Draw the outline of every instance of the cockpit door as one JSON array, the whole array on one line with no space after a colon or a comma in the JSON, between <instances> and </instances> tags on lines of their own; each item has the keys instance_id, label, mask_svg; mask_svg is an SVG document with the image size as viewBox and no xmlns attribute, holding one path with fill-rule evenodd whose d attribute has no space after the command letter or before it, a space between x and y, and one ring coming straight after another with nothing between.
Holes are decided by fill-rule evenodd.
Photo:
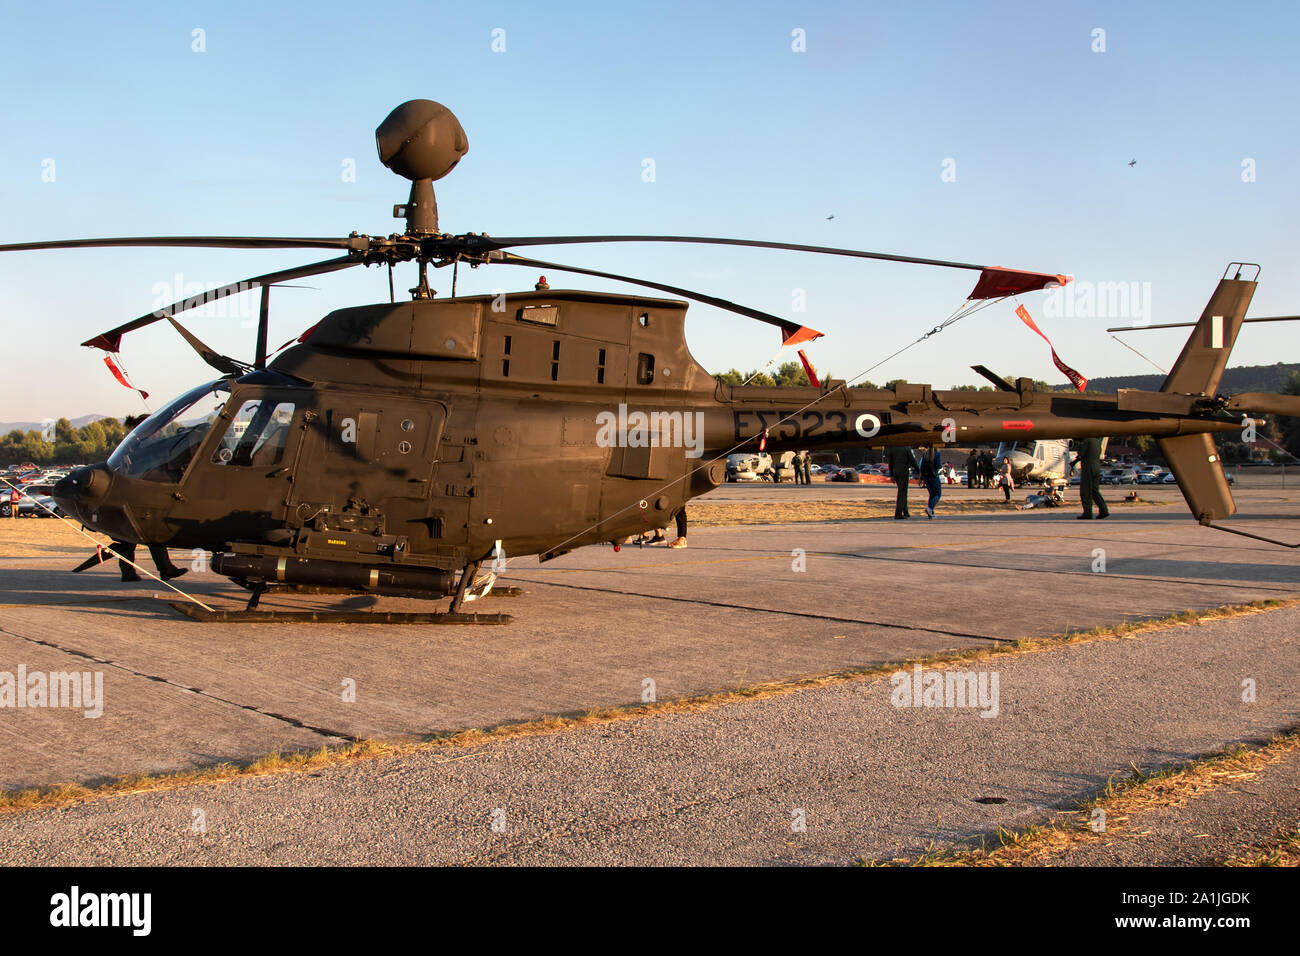
<instances>
[{"instance_id":1,"label":"cockpit door","mask_svg":"<svg viewBox=\"0 0 1300 956\"><path fill-rule=\"evenodd\" d=\"M338 514L348 508L366 507L402 520L425 512L432 487L438 447L447 410L441 403L331 392L327 404L308 427L291 498L293 520L307 524L318 515Z\"/></svg>"},{"instance_id":2,"label":"cockpit door","mask_svg":"<svg viewBox=\"0 0 1300 956\"><path fill-rule=\"evenodd\" d=\"M277 389L255 390L239 389L215 422L181 488L185 514L191 515L210 534L220 534L230 540L257 538L266 531L283 526L304 429L312 415L309 393Z\"/></svg>"}]
</instances>

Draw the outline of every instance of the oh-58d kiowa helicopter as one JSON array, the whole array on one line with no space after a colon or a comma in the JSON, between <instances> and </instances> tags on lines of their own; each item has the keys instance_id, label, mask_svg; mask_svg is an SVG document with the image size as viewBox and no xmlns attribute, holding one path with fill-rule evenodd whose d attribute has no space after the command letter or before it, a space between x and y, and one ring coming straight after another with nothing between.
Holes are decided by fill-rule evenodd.
<instances>
[{"instance_id":1,"label":"oh-58d kiowa helicopter","mask_svg":"<svg viewBox=\"0 0 1300 956\"><path fill-rule=\"evenodd\" d=\"M1300 398L1258 393L1219 397L1217 387L1256 286L1258 266L1230 265L1161 390L1103 397L1037 392L1027 377L1011 384L991 374L996 391L936 390L918 383L870 390L831 380L800 389L722 385L691 357L683 335L688 299L777 326L785 346L797 346L822 334L779 316L665 284L523 257L508 249L542 245L624 242L678 242L748 246L971 270L980 275L964 309L1069 282L1069 277L940 260L765 241L673 236L494 237L439 232L433 182L452 170L469 149L466 134L449 109L418 99L396 108L375 131L379 156L387 168L412 181L402 234L337 238L159 237L88 239L2 245L0 251L96 247L319 248L342 250L341 256L231 284L150 313L82 343L115 354L126 333L166 319L222 377L192 389L146 418L103 463L75 470L53 490L59 506L90 528L121 541L212 551L212 568L254 591L247 610L215 614L222 619L274 620L312 613L253 610L266 588L341 589L453 598L448 612L411 618L448 623L503 623L507 615L465 613L465 603L492 585L479 567L496 556L539 555L544 561L583 545L613 541L665 523L690 500L724 483L726 454L763 445L769 451L945 442L967 443L1153 434L1197 520L1209 524L1235 511L1210 435L1241 430L1244 412L1300 415ZM268 291L274 285L361 265L390 267L410 261L419 264L412 300L341 309L330 313L268 362ZM435 298L427 267L509 265L612 279L670 294L663 298L537 287L503 296L455 296ZM250 365L214 352L175 320L183 310L255 287L262 291L255 357Z\"/></svg>"}]
</instances>

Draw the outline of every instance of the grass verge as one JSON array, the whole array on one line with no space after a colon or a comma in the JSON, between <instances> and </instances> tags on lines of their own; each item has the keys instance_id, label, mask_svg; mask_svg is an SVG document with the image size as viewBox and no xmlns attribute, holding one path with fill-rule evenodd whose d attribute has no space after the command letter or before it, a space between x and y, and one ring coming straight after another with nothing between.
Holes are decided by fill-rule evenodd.
<instances>
[{"instance_id":1,"label":"grass verge","mask_svg":"<svg viewBox=\"0 0 1300 956\"><path fill-rule=\"evenodd\" d=\"M915 858L899 858L888 861L860 861L868 865L927 866L1048 866L1072 850L1119 836L1137 835L1130 829L1134 813L1179 806L1220 788L1251 779L1267 767L1300 750L1300 725L1273 737L1266 745L1253 748L1237 743L1194 760L1148 772L1134 765L1111 776L1103 790L1054 823L1017 830L998 829L995 844L962 849L930 850ZM1240 857L1227 861L1228 865L1296 865L1300 860L1300 831L1282 836L1268 845L1255 847ZM1093 830L1099 824L1105 829Z\"/></svg>"}]
</instances>

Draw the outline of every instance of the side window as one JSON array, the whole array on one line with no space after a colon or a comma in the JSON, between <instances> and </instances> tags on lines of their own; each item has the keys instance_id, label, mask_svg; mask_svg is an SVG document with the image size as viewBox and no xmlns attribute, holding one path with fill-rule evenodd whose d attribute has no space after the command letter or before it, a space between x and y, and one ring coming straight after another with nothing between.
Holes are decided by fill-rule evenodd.
<instances>
[{"instance_id":1,"label":"side window","mask_svg":"<svg viewBox=\"0 0 1300 956\"><path fill-rule=\"evenodd\" d=\"M646 353L639 353L637 373L637 384L644 385L652 384L654 380L654 355Z\"/></svg>"},{"instance_id":2,"label":"side window","mask_svg":"<svg viewBox=\"0 0 1300 956\"><path fill-rule=\"evenodd\" d=\"M213 456L214 463L222 465L265 467L281 464L295 407L293 403L283 402L276 404L268 400L245 402L231 422Z\"/></svg>"}]
</instances>

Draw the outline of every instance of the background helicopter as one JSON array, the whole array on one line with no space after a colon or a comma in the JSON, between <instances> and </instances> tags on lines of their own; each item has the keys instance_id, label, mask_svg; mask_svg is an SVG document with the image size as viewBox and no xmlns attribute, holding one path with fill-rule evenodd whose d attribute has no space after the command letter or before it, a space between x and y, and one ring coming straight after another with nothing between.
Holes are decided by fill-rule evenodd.
<instances>
[{"instance_id":1,"label":"background helicopter","mask_svg":"<svg viewBox=\"0 0 1300 956\"><path fill-rule=\"evenodd\" d=\"M999 445L993 455L994 461L1000 463L1004 456L1009 459L1016 484L1036 483L1052 486L1068 484L1070 468L1073 458L1068 440L1058 439L1004 442Z\"/></svg>"},{"instance_id":2,"label":"background helicopter","mask_svg":"<svg viewBox=\"0 0 1300 956\"><path fill-rule=\"evenodd\" d=\"M336 249L344 255L243 280L145 315L82 343L112 354L131 331L166 319L221 377L182 394L139 425L105 463L73 472L53 490L59 505L89 527L122 541L211 550L214 570L252 588L252 619L282 618L293 612L253 612L262 590L275 585L318 586L453 597L450 613L426 617L445 622L502 623L506 616L463 614L464 602L492 585L490 575L474 590L478 568L492 556L538 554L545 560L579 547L662 526L690 499L724 482L726 454L754 446L772 452L935 442L985 443L1040 438L1151 434L1157 438L1197 519L1207 524L1233 513L1234 505L1213 451L1211 433L1239 430L1243 411L1300 414L1300 399L1258 393L1221 398L1214 393L1257 283L1258 267L1230 265L1162 390L1099 397L1037 392L1027 377L992 392L935 391L928 385L900 383L889 389L852 389L840 380L805 388L723 386L690 356L683 333L687 298L779 327L783 345L796 347L822 334L772 314L675 286L519 256L510 247L638 241L751 246L962 269L980 274L966 305L948 323L988 303L1069 282L1065 276L932 259L766 241L676 236L493 237L439 232L433 182L452 170L468 150L467 136L450 110L428 100L399 105L375 132L381 161L412 182L408 203L394 208L406 231L383 238L136 237L9 244L0 251L121 246ZM270 358L267 339L270 286L361 265L390 267L390 303L336 310ZM681 297L670 299L551 289L543 280L530 292L457 298L454 274L460 263L512 265L619 280ZM254 361L248 365L210 349L174 319L188 308L257 287L262 294ZM398 303L392 291L392 266L413 259L419 267L411 301ZM453 267L452 296L438 300L428 281L428 266Z\"/></svg>"}]
</instances>

